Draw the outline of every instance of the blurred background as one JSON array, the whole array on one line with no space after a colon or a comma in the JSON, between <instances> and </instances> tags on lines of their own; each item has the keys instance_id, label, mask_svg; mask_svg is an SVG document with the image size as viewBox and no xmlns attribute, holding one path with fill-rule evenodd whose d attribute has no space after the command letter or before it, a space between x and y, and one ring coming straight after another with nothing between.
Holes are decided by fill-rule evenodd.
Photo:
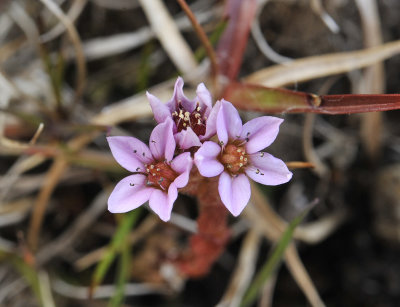
<instances>
[{"instance_id":1,"label":"blurred background","mask_svg":"<svg viewBox=\"0 0 400 307\"><path fill-rule=\"evenodd\" d=\"M288 184L276 187L254 187L251 201L242 215L227 220L231 237L215 261L201 277L183 274L171 259L176 259L188 249L190 237L196 233L197 206L195 198L180 194L175 204L171 221L166 224L144 207L127 214L113 215L107 211L107 199L115 184L127 174L112 158L105 138L106 134L135 136L146 143L155 123L145 93L146 89L164 101L170 100L177 75L185 79L185 95L193 100L197 84L203 81L217 99L223 97L223 87L239 80L255 84L317 94L379 94L400 92L400 2L396 0L306 0L222 1L200 0L187 2L214 47L220 71L217 75L199 37L177 1L169 0L1 0L0 9L0 306L241 306L249 288L257 290L257 300L247 304L254 306L397 306L400 299L400 132L399 111L342 115L276 112L266 104L262 112L254 109L241 112L244 122L263 113L285 118L276 141L267 151L287 162L300 161L312 163L313 168L299 168L292 164L294 176ZM293 240L281 254L273 253L285 229L316 198L317 203L293 232ZM272 254L279 256L273 271L258 284L254 283Z\"/></svg>"}]
</instances>

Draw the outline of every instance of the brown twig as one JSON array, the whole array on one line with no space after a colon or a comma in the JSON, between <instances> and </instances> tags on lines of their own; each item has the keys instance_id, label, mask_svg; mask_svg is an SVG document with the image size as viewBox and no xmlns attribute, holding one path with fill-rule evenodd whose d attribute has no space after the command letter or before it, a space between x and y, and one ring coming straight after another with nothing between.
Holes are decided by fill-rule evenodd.
<instances>
[{"instance_id":1,"label":"brown twig","mask_svg":"<svg viewBox=\"0 0 400 307\"><path fill-rule=\"evenodd\" d=\"M205 49L211 62L212 75L216 78L218 71L218 66L216 58L216 55L211 43L204 31L204 30L187 4L185 0L177 0L177 1L189 19L192 24L194 29Z\"/></svg>"}]
</instances>

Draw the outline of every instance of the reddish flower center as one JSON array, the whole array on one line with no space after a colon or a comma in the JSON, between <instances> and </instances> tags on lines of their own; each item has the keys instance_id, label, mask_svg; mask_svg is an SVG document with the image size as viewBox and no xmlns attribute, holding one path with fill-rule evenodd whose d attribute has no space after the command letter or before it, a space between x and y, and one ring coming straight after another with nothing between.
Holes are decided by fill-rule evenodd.
<instances>
[{"instance_id":1,"label":"reddish flower center","mask_svg":"<svg viewBox=\"0 0 400 307\"><path fill-rule=\"evenodd\" d=\"M232 144L229 144L224 147L220 157L220 161L224 166L227 171L232 175L236 175L244 172L244 168L248 163L248 159L245 150L244 146L240 146Z\"/></svg>"},{"instance_id":2,"label":"reddish flower center","mask_svg":"<svg viewBox=\"0 0 400 307\"><path fill-rule=\"evenodd\" d=\"M145 165L146 166L147 180L147 185L159 188L162 190L167 190L172 182L179 176L171 167L167 162L157 162L157 163Z\"/></svg>"},{"instance_id":3,"label":"reddish flower center","mask_svg":"<svg viewBox=\"0 0 400 307\"><path fill-rule=\"evenodd\" d=\"M198 103L195 109L191 112L189 112L183 108L183 107L179 102L178 109L171 114L174 121L176 125L178 132L185 130L189 127L198 135L204 135L206 131L206 117L201 114L201 108Z\"/></svg>"}]
</instances>

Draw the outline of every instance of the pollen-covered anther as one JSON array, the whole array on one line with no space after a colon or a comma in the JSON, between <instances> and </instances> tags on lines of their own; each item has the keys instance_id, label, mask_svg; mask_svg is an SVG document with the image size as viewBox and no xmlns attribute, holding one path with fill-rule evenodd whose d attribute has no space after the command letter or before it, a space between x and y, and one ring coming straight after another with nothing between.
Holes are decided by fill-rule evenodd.
<instances>
[{"instance_id":1,"label":"pollen-covered anther","mask_svg":"<svg viewBox=\"0 0 400 307\"><path fill-rule=\"evenodd\" d=\"M246 154L244 147L235 145L236 144L228 144L223 150L222 155L221 153L220 161L231 175L236 175L240 173L244 172L244 168L247 164L247 158L245 158Z\"/></svg>"},{"instance_id":2,"label":"pollen-covered anther","mask_svg":"<svg viewBox=\"0 0 400 307\"><path fill-rule=\"evenodd\" d=\"M152 165L147 169L147 173L151 176L148 176L148 182L155 187L157 187L163 190L167 190L172 182L175 180L178 175L171 167L169 164L164 161L160 161L162 162L158 162L154 165Z\"/></svg>"}]
</instances>

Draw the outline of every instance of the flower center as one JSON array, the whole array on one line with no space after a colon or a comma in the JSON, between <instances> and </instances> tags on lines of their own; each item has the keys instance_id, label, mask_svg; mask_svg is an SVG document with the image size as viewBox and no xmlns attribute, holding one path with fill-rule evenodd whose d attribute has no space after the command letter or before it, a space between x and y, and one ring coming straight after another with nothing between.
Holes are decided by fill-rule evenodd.
<instances>
[{"instance_id":1,"label":"flower center","mask_svg":"<svg viewBox=\"0 0 400 307\"><path fill-rule=\"evenodd\" d=\"M178 132L185 130L189 127L198 135L204 135L206 131L206 127L205 123L207 118L201 114L201 108L198 102L195 109L190 113L183 107L181 103L178 104L178 109L171 114L174 121L176 125Z\"/></svg>"},{"instance_id":2,"label":"flower center","mask_svg":"<svg viewBox=\"0 0 400 307\"><path fill-rule=\"evenodd\" d=\"M227 171L232 175L236 175L240 173L243 173L244 169L248 162L248 159L245 150L244 146L239 146L232 144L227 144L223 149L221 154L220 161L224 166Z\"/></svg>"},{"instance_id":3,"label":"flower center","mask_svg":"<svg viewBox=\"0 0 400 307\"><path fill-rule=\"evenodd\" d=\"M159 188L162 190L168 190L170 184L179 176L171 167L167 162L163 162L159 162L152 164L145 165L146 169L147 177L147 185Z\"/></svg>"}]
</instances>

